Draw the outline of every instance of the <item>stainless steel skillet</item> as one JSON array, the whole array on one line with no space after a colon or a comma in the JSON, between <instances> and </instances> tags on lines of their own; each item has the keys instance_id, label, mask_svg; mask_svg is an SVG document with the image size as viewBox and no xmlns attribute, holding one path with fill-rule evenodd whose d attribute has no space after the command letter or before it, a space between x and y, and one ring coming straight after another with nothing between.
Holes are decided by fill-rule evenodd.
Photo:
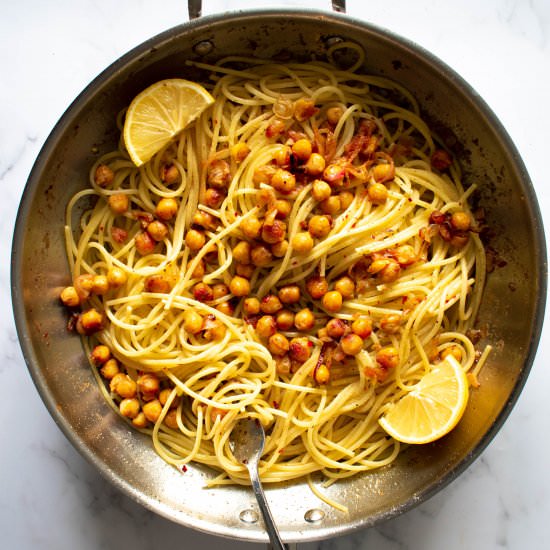
<instances>
[{"instance_id":1,"label":"stainless steel skillet","mask_svg":"<svg viewBox=\"0 0 550 550\"><path fill-rule=\"evenodd\" d=\"M119 487L151 509L178 522L211 533L252 540L266 540L260 525L241 520L253 517L246 511L255 509L250 491L242 488L203 490L203 480L212 474L206 469L192 467L184 476L165 465L151 449L148 441L127 428L105 405L95 387L78 340L66 335L64 311L57 304L58 289L68 281L61 230L65 203L76 189L86 186L86 174L97 153L110 149L116 141L115 114L143 87L161 78L184 75L196 79L202 75L191 72L184 62L187 58L215 59L229 53L261 57L278 57L289 54L304 58L323 55L327 46L342 37L362 44L367 52L366 70L395 78L414 92L426 112L456 145L469 179L482 182L484 203L497 234L492 244L504 263L491 274L479 320L487 329L487 340L498 346L482 376L482 389L474 394L469 411L457 431L439 443L405 453L393 468L350 480L331 489L332 496L346 501L350 508L348 517L322 506L303 483L268 489L272 510L286 540L313 540L347 532L399 514L437 491L467 467L496 433L518 396L530 366L540 332L546 284L546 259L540 214L525 168L504 130L480 98L457 75L425 51L387 32L337 14L286 10L236 13L200 19L165 32L133 50L100 75L76 100L53 131L38 158L23 196L14 237L12 272L14 310L21 342L32 376L53 417L77 448Z\"/></svg>"}]
</instances>

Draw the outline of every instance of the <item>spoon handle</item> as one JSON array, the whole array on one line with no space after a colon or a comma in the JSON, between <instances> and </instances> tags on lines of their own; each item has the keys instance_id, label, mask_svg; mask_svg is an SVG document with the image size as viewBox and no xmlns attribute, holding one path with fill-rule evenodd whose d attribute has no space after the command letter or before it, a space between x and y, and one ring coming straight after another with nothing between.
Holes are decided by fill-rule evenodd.
<instances>
[{"instance_id":1,"label":"spoon handle","mask_svg":"<svg viewBox=\"0 0 550 550\"><path fill-rule=\"evenodd\" d=\"M267 530L271 545L274 550L284 550L286 548L281 539L272 517L259 477L257 461L250 461L247 466L249 473L253 489Z\"/></svg>"}]
</instances>

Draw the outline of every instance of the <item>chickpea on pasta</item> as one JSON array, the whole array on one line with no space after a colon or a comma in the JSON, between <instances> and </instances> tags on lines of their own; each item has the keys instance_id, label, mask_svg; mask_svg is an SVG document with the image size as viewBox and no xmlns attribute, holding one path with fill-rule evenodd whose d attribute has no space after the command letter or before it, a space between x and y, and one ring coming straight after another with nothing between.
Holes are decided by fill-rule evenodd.
<instances>
[{"instance_id":1,"label":"chickpea on pasta","mask_svg":"<svg viewBox=\"0 0 550 550\"><path fill-rule=\"evenodd\" d=\"M283 65L230 58L213 65L195 64L212 74L206 86L216 101L198 120L139 169L129 159L122 140L119 149L102 156L91 170L90 187L76 194L68 205L66 231L67 249L73 284L62 291L61 300L75 311L75 329L85 337L104 395L131 424L151 435L156 450L168 463L181 467L192 461L208 465L221 472L209 484L247 483L248 475L229 450L228 436L237 418L248 415L259 418L268 433L260 470L263 482L278 482L321 472L329 482L392 463L402 447L377 424L386 407L403 397L432 365L451 353L474 378L479 368L478 353L466 332L474 322L484 282L485 256L468 200L475 187L464 188L458 163L437 143L409 92L387 79L343 70L326 62Z\"/></svg>"}]
</instances>

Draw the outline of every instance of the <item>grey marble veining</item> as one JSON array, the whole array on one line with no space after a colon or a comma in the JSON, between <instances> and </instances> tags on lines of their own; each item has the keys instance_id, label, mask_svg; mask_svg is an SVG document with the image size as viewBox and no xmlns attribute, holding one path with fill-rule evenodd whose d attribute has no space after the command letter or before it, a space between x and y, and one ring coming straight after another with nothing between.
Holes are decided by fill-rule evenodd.
<instances>
[{"instance_id":1,"label":"grey marble veining","mask_svg":"<svg viewBox=\"0 0 550 550\"><path fill-rule=\"evenodd\" d=\"M112 487L75 451L50 418L29 377L18 344L11 312L9 271L11 239L18 204L28 173L47 135L68 104L95 75L124 52L149 37L187 19L186 5L180 0L114 0L50 1L3 2L0 20L0 192L0 312L0 417L2 424L0 486L0 547L5 549L86 550L121 548L144 550L161 548L260 549L260 545L229 541L185 529L147 511ZM370 530L328 541L298 545L301 550L377 550L550 549L550 416L548 412L550 336L546 328L529 381L507 423L480 458L461 477L436 496L406 514ZM485 99L505 125L525 161L537 191L546 224L550 226L550 182L546 163L549 156L550 100L550 2L546 0L462 0L403 0L381 1L347 0L348 14L390 29L429 49L460 73ZM283 2L248 1L240 6L229 0L204 0L205 14L247 7L296 5L329 9L329 1Z\"/></svg>"}]
</instances>

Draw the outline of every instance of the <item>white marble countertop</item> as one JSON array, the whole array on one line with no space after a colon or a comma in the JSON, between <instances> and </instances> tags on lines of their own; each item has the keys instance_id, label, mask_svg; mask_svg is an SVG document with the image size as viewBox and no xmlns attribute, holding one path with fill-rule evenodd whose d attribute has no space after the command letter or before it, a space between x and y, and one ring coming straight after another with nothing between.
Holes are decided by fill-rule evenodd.
<instances>
[{"instance_id":1,"label":"white marble countertop","mask_svg":"<svg viewBox=\"0 0 550 550\"><path fill-rule=\"evenodd\" d=\"M17 206L31 166L46 137L68 104L96 74L127 50L154 35L187 19L186 4L181 0L22 0L3 3L0 21L0 188L4 196L0 204L0 309L0 416L2 423L0 486L0 547L8 549L86 550L121 548L140 550L157 548L252 549L262 546L219 539L178 526L149 512L114 489L73 449L49 416L30 379L18 343L11 311L9 272L11 239ZM504 427L477 461L460 478L430 500L402 516L377 527L335 540L298 546L305 549L449 550L506 548L535 550L550 547L550 417L547 398L550 390L550 329L547 323L533 369L522 395ZM550 198L547 165L550 143L550 0L390 0L348 0L348 14L390 29L426 47L455 69L481 94L503 122L522 155L537 190L546 225L550 227ZM328 8L329 0L272 2L246 0L246 7L295 5ZM238 1L205 0L205 13L223 12Z\"/></svg>"}]
</instances>

